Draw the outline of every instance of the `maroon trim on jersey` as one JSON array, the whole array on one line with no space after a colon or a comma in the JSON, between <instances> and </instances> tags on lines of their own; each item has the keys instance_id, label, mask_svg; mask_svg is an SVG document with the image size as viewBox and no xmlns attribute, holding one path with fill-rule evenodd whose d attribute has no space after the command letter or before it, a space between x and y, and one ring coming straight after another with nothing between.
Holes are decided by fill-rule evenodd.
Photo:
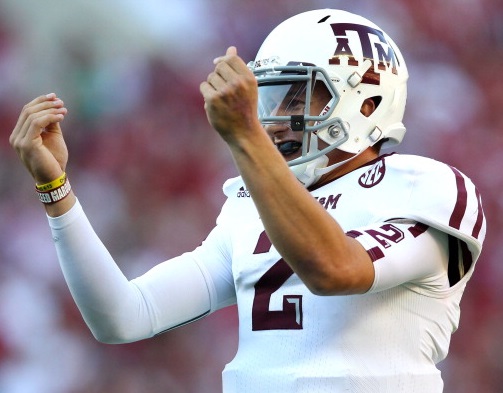
<instances>
[{"instance_id":1,"label":"maroon trim on jersey","mask_svg":"<svg viewBox=\"0 0 503 393\"><path fill-rule=\"evenodd\" d=\"M412 227L408 228L409 231L413 236L415 238L417 237L428 230L429 226L420 222L418 222Z\"/></svg>"},{"instance_id":2,"label":"maroon trim on jersey","mask_svg":"<svg viewBox=\"0 0 503 393\"><path fill-rule=\"evenodd\" d=\"M374 248L367 250L367 252L369 255L372 261L373 262L374 262L384 257L385 255L383 251L378 247L374 247Z\"/></svg>"},{"instance_id":3,"label":"maroon trim on jersey","mask_svg":"<svg viewBox=\"0 0 503 393\"><path fill-rule=\"evenodd\" d=\"M363 233L360 232L355 230L351 230L351 231L346 232L346 235L352 238L356 238L362 235Z\"/></svg>"},{"instance_id":4,"label":"maroon trim on jersey","mask_svg":"<svg viewBox=\"0 0 503 393\"><path fill-rule=\"evenodd\" d=\"M343 174L342 175L330 180L329 182L320 184L316 183L312 186L308 187L308 191L313 191L340 178L346 175L347 174L364 167L373 165L374 164L378 161L383 160L383 162L386 157L396 154L395 152L391 152L393 153L389 153L381 155L372 160L365 163L354 169L353 171Z\"/></svg>"},{"instance_id":5,"label":"maroon trim on jersey","mask_svg":"<svg viewBox=\"0 0 503 393\"><path fill-rule=\"evenodd\" d=\"M466 211L467 205L467 191L465 182L464 178L460 172L454 167L450 167L455 175L456 185L458 190L456 203L455 205L449 221L449 226L459 230L461 225L462 220Z\"/></svg>"},{"instance_id":6,"label":"maroon trim on jersey","mask_svg":"<svg viewBox=\"0 0 503 393\"><path fill-rule=\"evenodd\" d=\"M481 200L481 196L479 190L477 189L475 190L478 204L478 213L476 222L473 229L472 234L473 237L478 238L483 223L484 217Z\"/></svg>"},{"instance_id":7,"label":"maroon trim on jersey","mask_svg":"<svg viewBox=\"0 0 503 393\"><path fill-rule=\"evenodd\" d=\"M254 254L260 254L269 252L271 248L272 244L267 235L265 231L263 231L260 235L255 249L253 253Z\"/></svg>"},{"instance_id":8,"label":"maroon trim on jersey","mask_svg":"<svg viewBox=\"0 0 503 393\"><path fill-rule=\"evenodd\" d=\"M461 225L461 223L467 208L468 195L465 180L462 174L454 167L450 167L453 172L454 172L456 180L456 184L458 191L457 200L449 221L449 226L459 230ZM472 237L478 238L481 230L484 219L484 215L481 200L480 192L476 188L475 191L478 207L477 219L472 230Z\"/></svg>"},{"instance_id":9,"label":"maroon trim on jersey","mask_svg":"<svg viewBox=\"0 0 503 393\"><path fill-rule=\"evenodd\" d=\"M368 250L366 250L370 257L372 261L373 262L384 257L384 253L380 248L376 246ZM347 232L346 231L346 235L352 238L356 238L364 234L360 232L355 230L351 230Z\"/></svg>"},{"instance_id":10,"label":"maroon trim on jersey","mask_svg":"<svg viewBox=\"0 0 503 393\"><path fill-rule=\"evenodd\" d=\"M376 163L378 161L383 160L386 158L394 155L398 153L394 152L390 152L392 153L388 153L380 155L374 159L359 167L360 168L367 165L372 165Z\"/></svg>"}]
</instances>

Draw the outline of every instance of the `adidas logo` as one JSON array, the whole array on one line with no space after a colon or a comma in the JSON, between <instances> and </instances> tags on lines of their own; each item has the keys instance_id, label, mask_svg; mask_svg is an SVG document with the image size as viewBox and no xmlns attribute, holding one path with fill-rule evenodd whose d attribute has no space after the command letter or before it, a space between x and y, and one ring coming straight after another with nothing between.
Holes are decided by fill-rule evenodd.
<instances>
[{"instance_id":1,"label":"adidas logo","mask_svg":"<svg viewBox=\"0 0 503 393\"><path fill-rule=\"evenodd\" d=\"M250 196L250 195L249 191L244 188L242 185L237 193L237 197L240 198L249 198Z\"/></svg>"}]
</instances>

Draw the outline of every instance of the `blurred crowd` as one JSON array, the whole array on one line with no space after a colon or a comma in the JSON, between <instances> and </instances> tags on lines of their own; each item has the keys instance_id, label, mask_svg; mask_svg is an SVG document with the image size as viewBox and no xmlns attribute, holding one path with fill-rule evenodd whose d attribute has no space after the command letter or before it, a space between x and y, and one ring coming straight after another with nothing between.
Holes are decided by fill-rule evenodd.
<instances>
[{"instance_id":1,"label":"blurred crowd","mask_svg":"<svg viewBox=\"0 0 503 393\"><path fill-rule=\"evenodd\" d=\"M0 328L0 393L219 393L221 368L232 358L237 346L237 317L233 307L179 329L139 343L112 346L97 343L85 326L69 294L58 265L45 214L36 198L32 181L9 146L8 137L24 104L38 95L56 91L70 111L62 126L71 152L68 173L77 194L96 229L127 276L133 278L160 261L192 249L200 243L213 225L223 200L222 182L237 174L224 144L208 125L198 87L212 69L212 59L224 53L228 45L236 45L241 56L250 61L267 33L284 18L305 10L324 7L347 9L372 19L392 36L403 52L411 75L405 121L409 133L397 152L426 155L459 168L474 180L481 192L488 223L485 248L463 298L460 328L453 336L449 358L441 364L448 393L503 392L503 263L503 185L503 112L498 106L503 104L503 3L499 0L444 0L440 1L356 0L274 0L169 0L105 0L101 2L49 0L0 0L0 182Z\"/></svg>"}]
</instances>

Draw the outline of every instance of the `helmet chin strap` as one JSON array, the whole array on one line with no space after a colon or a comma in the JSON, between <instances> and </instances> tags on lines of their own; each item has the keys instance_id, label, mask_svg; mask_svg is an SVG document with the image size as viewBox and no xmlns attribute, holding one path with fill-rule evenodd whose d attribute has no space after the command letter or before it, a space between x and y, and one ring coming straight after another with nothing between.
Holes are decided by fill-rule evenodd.
<instances>
[{"instance_id":1,"label":"helmet chin strap","mask_svg":"<svg viewBox=\"0 0 503 393\"><path fill-rule=\"evenodd\" d=\"M297 178L306 188L308 187L318 180L321 175L317 175L316 171L320 169L325 168L329 161L328 157L326 155L322 155L314 159L304 163L290 167L291 171L294 173ZM309 146L309 153L312 154L319 152L318 147L318 138L315 134L311 134Z\"/></svg>"},{"instance_id":2,"label":"helmet chin strap","mask_svg":"<svg viewBox=\"0 0 503 393\"><path fill-rule=\"evenodd\" d=\"M352 160L358 156L366 150L365 148L358 153L347 159L333 164L329 166L321 167L320 167L315 170L315 175L319 177L318 178L325 174L330 172L335 169L343 165Z\"/></svg>"},{"instance_id":3,"label":"helmet chin strap","mask_svg":"<svg viewBox=\"0 0 503 393\"><path fill-rule=\"evenodd\" d=\"M382 134L378 127L375 127L371 134L366 138L366 146L362 146L360 151L349 158L328 166L329 159L326 154L320 156L304 163L292 166L290 168L297 178L306 188L317 182L322 176L347 163L360 155L368 148L377 142L380 138ZM319 137L314 132L310 134L309 151L308 155L315 155L320 152L318 145L318 141ZM332 105L333 99L332 99L328 105ZM368 66L367 61L364 65Z\"/></svg>"},{"instance_id":4,"label":"helmet chin strap","mask_svg":"<svg viewBox=\"0 0 503 393\"><path fill-rule=\"evenodd\" d=\"M323 155L315 159L305 163L291 167L292 172L296 175L297 179L307 188L319 180L320 177L345 164L362 154L366 149L372 145L370 142L365 148L363 148L357 153L345 160L333 164L327 167L329 160L327 156ZM312 134L310 147L315 149L315 153L318 151L317 147L317 139L316 135Z\"/></svg>"},{"instance_id":5,"label":"helmet chin strap","mask_svg":"<svg viewBox=\"0 0 503 393\"><path fill-rule=\"evenodd\" d=\"M305 163L290 167L291 170L295 175L300 182L307 188L318 180L322 176L317 174L318 169L324 169L328 163L328 158L325 154L311 161Z\"/></svg>"}]
</instances>

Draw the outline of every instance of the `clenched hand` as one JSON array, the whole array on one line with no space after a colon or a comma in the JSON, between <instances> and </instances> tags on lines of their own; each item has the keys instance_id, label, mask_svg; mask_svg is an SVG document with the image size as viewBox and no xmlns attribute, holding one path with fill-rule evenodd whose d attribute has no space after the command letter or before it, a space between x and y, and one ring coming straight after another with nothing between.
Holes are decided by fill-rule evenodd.
<instances>
[{"instance_id":1,"label":"clenched hand","mask_svg":"<svg viewBox=\"0 0 503 393\"><path fill-rule=\"evenodd\" d=\"M207 80L201 83L200 89L205 101L205 108L209 122L227 143L234 144L242 138L247 138L254 130L262 129L257 116L258 86L253 72L249 70L246 64L238 55L235 47L229 47L225 55L214 59L215 68L213 72L209 74Z\"/></svg>"}]
</instances>

